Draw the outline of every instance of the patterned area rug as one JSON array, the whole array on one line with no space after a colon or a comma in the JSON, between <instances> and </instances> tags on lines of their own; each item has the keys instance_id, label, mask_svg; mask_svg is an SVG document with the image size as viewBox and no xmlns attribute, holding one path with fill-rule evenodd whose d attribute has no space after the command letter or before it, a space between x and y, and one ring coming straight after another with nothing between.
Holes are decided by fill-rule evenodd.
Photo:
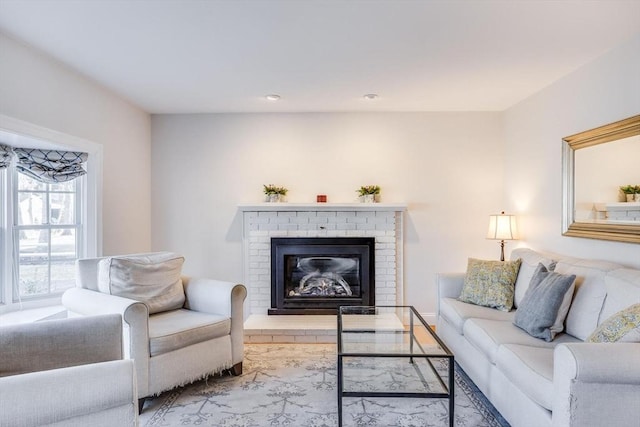
<instances>
[{"instance_id":1,"label":"patterned area rug","mask_svg":"<svg viewBox=\"0 0 640 427\"><path fill-rule=\"evenodd\" d=\"M213 377L165 393L152 400L148 400L140 417L140 426L209 426L232 427L288 426L297 427L337 427L336 346L329 344L251 344L246 346L243 374L237 377L226 375ZM343 399L343 426L392 426L405 427L448 426L448 401L444 399L388 398L361 398L349 397ZM345 360L345 390L401 390L409 387L411 392L418 387L406 367L412 365L404 363L401 370L395 366L379 364L397 363L389 359ZM456 364L455 379L455 426L502 427L508 425L461 369ZM419 382L425 391L437 391L438 383L434 381L425 385ZM444 374L446 365L442 363L437 369Z\"/></svg>"}]
</instances>

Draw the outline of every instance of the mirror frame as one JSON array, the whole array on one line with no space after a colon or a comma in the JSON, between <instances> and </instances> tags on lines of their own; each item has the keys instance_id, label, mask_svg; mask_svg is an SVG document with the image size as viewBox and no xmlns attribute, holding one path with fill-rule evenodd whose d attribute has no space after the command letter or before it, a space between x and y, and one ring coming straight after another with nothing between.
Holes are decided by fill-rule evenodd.
<instances>
[{"instance_id":1,"label":"mirror frame","mask_svg":"<svg viewBox=\"0 0 640 427\"><path fill-rule=\"evenodd\" d=\"M640 225L575 222L575 151L581 149L633 136L640 135L640 114L632 117L593 129L563 138L563 211L562 234L566 236L578 237L634 243L640 243Z\"/></svg>"}]
</instances>

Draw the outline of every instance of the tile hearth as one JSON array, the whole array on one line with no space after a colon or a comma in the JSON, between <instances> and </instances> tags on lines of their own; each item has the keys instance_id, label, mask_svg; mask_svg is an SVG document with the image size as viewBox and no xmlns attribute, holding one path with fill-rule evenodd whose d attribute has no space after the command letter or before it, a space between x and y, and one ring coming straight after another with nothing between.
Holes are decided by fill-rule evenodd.
<instances>
[{"instance_id":1,"label":"tile hearth","mask_svg":"<svg viewBox=\"0 0 640 427\"><path fill-rule=\"evenodd\" d=\"M337 329L337 315L251 315L245 322L245 343L336 343ZM403 329L403 323L398 317L392 314L384 315L383 313L381 322L389 329Z\"/></svg>"},{"instance_id":2,"label":"tile hearth","mask_svg":"<svg viewBox=\"0 0 640 427\"><path fill-rule=\"evenodd\" d=\"M275 315L275 316L255 314L250 316L245 322L244 326L245 330L245 343L336 343L337 320L335 315Z\"/></svg>"}]
</instances>

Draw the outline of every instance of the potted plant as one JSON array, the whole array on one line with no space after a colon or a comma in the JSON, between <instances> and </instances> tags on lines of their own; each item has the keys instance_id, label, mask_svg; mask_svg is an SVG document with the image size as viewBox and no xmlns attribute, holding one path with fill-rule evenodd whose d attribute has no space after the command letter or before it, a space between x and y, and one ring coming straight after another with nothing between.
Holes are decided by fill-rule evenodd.
<instances>
[{"instance_id":1,"label":"potted plant","mask_svg":"<svg viewBox=\"0 0 640 427\"><path fill-rule=\"evenodd\" d=\"M621 185L620 190L626 197L626 201L629 202L633 202L635 198L636 190L636 186L630 185L625 185L627 186L622 186Z\"/></svg>"},{"instance_id":2,"label":"potted plant","mask_svg":"<svg viewBox=\"0 0 640 427\"><path fill-rule=\"evenodd\" d=\"M279 187L272 184L267 185L263 185L264 189L264 193L266 196L266 202L281 202L285 201L285 197L288 191L288 189L284 187Z\"/></svg>"},{"instance_id":3,"label":"potted plant","mask_svg":"<svg viewBox=\"0 0 640 427\"><path fill-rule=\"evenodd\" d=\"M380 187L376 185L370 185L368 186L361 186L357 191L360 197L361 202L368 203L375 202L377 197L380 193Z\"/></svg>"}]
</instances>

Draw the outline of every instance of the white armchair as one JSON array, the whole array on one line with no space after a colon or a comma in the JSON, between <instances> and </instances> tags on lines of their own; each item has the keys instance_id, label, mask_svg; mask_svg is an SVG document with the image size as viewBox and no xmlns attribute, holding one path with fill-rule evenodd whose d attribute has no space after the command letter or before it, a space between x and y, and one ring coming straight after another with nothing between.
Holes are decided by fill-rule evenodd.
<instances>
[{"instance_id":1,"label":"white armchair","mask_svg":"<svg viewBox=\"0 0 640 427\"><path fill-rule=\"evenodd\" d=\"M99 262L101 258L79 260L77 264L77 283L75 288L66 291L62 299L63 304L72 314L85 315L101 313L119 313L124 320L125 356L134 360L137 379L140 410L145 398L228 369L235 375L241 374L244 348L243 305L247 289L242 285L217 280L182 277L185 301L181 308L149 314L149 305L136 300L100 292L98 285ZM138 257L144 259L158 254L127 255L127 259Z\"/></svg>"},{"instance_id":2,"label":"white armchair","mask_svg":"<svg viewBox=\"0 0 640 427\"><path fill-rule=\"evenodd\" d=\"M47 425L66 426L138 426L137 394L133 360L123 360L122 321L118 315L108 315L71 319L64 319L5 326L0 327L0 426L31 427Z\"/></svg>"}]
</instances>

